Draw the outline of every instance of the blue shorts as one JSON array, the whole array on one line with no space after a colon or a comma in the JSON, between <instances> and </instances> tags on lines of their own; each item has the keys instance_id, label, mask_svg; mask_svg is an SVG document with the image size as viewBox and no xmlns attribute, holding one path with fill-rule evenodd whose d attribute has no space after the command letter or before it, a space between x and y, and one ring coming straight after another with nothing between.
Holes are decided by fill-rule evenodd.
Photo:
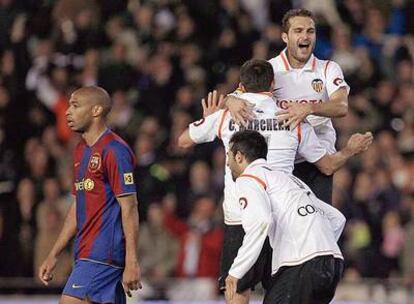
<instances>
[{"instance_id":1,"label":"blue shorts","mask_svg":"<svg viewBox=\"0 0 414 304\"><path fill-rule=\"evenodd\" d=\"M71 274L68 279L63 291L63 294L81 299L87 299L90 301L98 303L109 303L122 304L126 303L125 293L123 289L121 281L122 279L123 269L116 268L111 266L86 260L77 260Z\"/></svg>"}]
</instances>

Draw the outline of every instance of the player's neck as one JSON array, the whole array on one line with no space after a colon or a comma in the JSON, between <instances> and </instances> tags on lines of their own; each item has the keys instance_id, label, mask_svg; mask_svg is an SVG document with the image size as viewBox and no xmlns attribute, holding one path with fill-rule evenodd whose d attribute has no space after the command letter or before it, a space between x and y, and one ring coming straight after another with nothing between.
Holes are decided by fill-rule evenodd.
<instances>
[{"instance_id":1,"label":"player's neck","mask_svg":"<svg viewBox=\"0 0 414 304\"><path fill-rule=\"evenodd\" d=\"M88 146L93 146L98 140L106 130L107 128L106 124L102 122L98 122L100 123L92 124L89 129L82 134L83 139L85 140Z\"/></svg>"},{"instance_id":2,"label":"player's neck","mask_svg":"<svg viewBox=\"0 0 414 304\"><path fill-rule=\"evenodd\" d=\"M310 55L305 62L300 61L296 59L292 56L290 54L286 49L286 56L290 66L294 69L300 69L304 67L310 58Z\"/></svg>"}]
</instances>

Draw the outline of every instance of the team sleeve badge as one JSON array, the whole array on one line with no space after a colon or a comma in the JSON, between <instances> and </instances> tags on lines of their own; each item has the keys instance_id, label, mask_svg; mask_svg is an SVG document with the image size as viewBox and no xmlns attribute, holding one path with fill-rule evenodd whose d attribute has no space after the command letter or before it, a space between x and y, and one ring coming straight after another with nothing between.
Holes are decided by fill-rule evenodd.
<instances>
[{"instance_id":1,"label":"team sleeve badge","mask_svg":"<svg viewBox=\"0 0 414 304\"><path fill-rule=\"evenodd\" d=\"M126 185L130 185L134 184L134 182L133 173L124 173L123 176L124 180L124 184Z\"/></svg>"}]
</instances>

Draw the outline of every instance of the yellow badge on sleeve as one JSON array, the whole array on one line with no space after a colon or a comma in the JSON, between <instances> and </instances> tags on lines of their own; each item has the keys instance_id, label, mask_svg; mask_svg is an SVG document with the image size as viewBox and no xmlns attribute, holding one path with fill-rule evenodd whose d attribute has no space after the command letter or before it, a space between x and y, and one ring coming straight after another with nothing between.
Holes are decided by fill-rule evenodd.
<instances>
[{"instance_id":1,"label":"yellow badge on sleeve","mask_svg":"<svg viewBox=\"0 0 414 304\"><path fill-rule=\"evenodd\" d=\"M124 178L124 184L126 185L130 185L134 184L133 173L125 173L123 174Z\"/></svg>"}]
</instances>

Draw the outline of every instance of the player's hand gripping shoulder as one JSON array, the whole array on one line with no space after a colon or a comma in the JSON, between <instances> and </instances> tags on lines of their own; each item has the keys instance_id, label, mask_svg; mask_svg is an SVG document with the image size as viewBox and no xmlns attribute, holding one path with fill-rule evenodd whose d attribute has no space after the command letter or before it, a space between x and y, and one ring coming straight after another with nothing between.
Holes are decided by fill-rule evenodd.
<instances>
[{"instance_id":1,"label":"player's hand gripping shoulder","mask_svg":"<svg viewBox=\"0 0 414 304\"><path fill-rule=\"evenodd\" d=\"M218 95L217 90L212 91L214 92L209 92L207 99L207 101L204 97L201 102L202 104L203 112L203 116L204 118L216 112L222 108L223 108L224 104L224 97L221 93L219 97L216 95Z\"/></svg>"},{"instance_id":2,"label":"player's hand gripping shoulder","mask_svg":"<svg viewBox=\"0 0 414 304\"><path fill-rule=\"evenodd\" d=\"M363 152L367 150L372 143L373 139L373 136L371 132L366 132L365 134L357 133L353 134L348 141L346 146L345 149L352 155L358 154Z\"/></svg>"},{"instance_id":3,"label":"player's hand gripping shoulder","mask_svg":"<svg viewBox=\"0 0 414 304\"><path fill-rule=\"evenodd\" d=\"M225 99L225 104L228 109L230 113L232 118L237 124L246 126L249 121L255 118L255 114L253 112L254 104L251 103L244 99L232 95L228 95Z\"/></svg>"},{"instance_id":4,"label":"player's hand gripping shoulder","mask_svg":"<svg viewBox=\"0 0 414 304\"><path fill-rule=\"evenodd\" d=\"M291 130L298 126L300 122L302 122L308 115L312 114L312 109L311 104L307 104L293 103L294 102L287 104L287 108L288 109L277 112L276 115L278 121L284 121L283 126L290 126Z\"/></svg>"}]
</instances>

